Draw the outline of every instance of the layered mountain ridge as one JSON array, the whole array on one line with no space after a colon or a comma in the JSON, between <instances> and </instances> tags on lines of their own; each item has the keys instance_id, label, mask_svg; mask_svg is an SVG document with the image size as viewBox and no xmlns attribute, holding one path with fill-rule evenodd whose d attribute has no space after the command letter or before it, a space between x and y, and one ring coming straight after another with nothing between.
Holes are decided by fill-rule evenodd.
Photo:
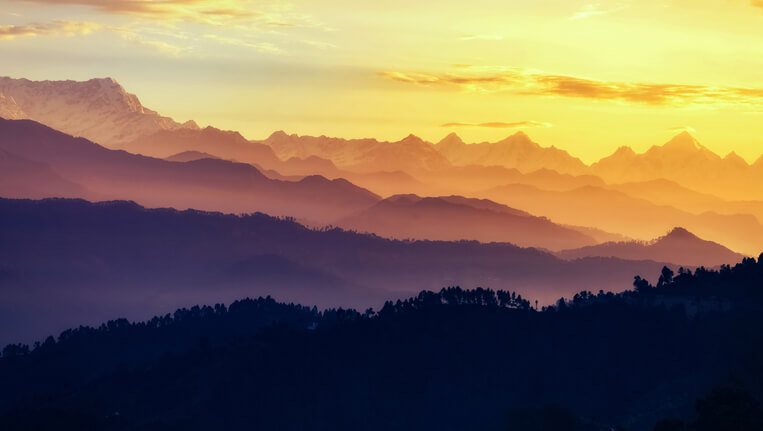
<instances>
[{"instance_id":1,"label":"layered mountain ridge","mask_svg":"<svg viewBox=\"0 0 763 431\"><path fill-rule=\"evenodd\" d=\"M732 264L746 257L714 242L703 240L684 228L676 227L666 234L651 241L645 242L632 241L624 242L610 242L556 253L557 256L567 259L576 259L586 257L603 256L634 260L659 260L668 258L671 262L689 267L712 267L721 264Z\"/></svg>"}]
</instances>

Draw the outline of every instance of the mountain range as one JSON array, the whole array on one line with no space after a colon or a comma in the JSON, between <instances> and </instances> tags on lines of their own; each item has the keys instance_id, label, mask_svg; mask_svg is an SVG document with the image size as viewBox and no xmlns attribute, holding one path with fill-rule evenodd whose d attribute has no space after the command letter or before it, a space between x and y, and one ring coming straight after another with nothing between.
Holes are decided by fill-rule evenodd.
<instances>
[{"instance_id":1,"label":"mountain range","mask_svg":"<svg viewBox=\"0 0 763 431\"><path fill-rule=\"evenodd\" d=\"M129 93L117 82L113 78L93 79L84 82L76 81L34 81L4 77L0 77L0 117L8 119L32 119L73 136L81 136L104 145L111 147L160 130L187 128L198 129L193 120L182 124L142 106L137 96Z\"/></svg>"},{"instance_id":2,"label":"mountain range","mask_svg":"<svg viewBox=\"0 0 763 431\"><path fill-rule=\"evenodd\" d=\"M187 129L163 130L138 138L119 147L129 152L164 158L186 151L202 152L216 158L220 158L250 164L264 172L271 171L271 178L280 179L314 175L320 175L330 179L342 178L382 195L423 190L424 184L402 171L369 170L365 172L354 172L338 168L332 161L315 155L279 157L269 145L260 142L247 140L237 132L225 131L211 127L196 130Z\"/></svg>"},{"instance_id":3,"label":"mountain range","mask_svg":"<svg viewBox=\"0 0 763 431\"><path fill-rule=\"evenodd\" d=\"M352 139L348 140L339 138L301 136L294 134L289 135L282 131L277 131L261 142L271 147L280 158L285 160L293 157L302 158L314 156L330 160L340 168L356 172L403 171L413 174L418 171L438 170L450 166L448 160L438 152L434 145L414 135L410 135L400 141L390 142L381 142L374 139Z\"/></svg>"},{"instance_id":4,"label":"mountain range","mask_svg":"<svg viewBox=\"0 0 763 431\"><path fill-rule=\"evenodd\" d=\"M414 195L395 195L379 202L369 208L339 220L336 224L344 228L375 233L386 237L403 239L408 238L439 240L451 240L473 239L483 242L508 242L524 247L540 247L554 250L596 244L595 239L575 229L557 225L545 218L538 217L485 199L464 198L459 196L421 197Z\"/></svg>"},{"instance_id":5,"label":"mountain range","mask_svg":"<svg viewBox=\"0 0 763 431\"><path fill-rule=\"evenodd\" d=\"M379 199L377 195L341 179L329 180L320 176L309 176L296 181L271 180L251 165L216 159L204 159L180 163L108 149L82 138L75 138L29 120L0 120L0 150L26 160L45 165L66 180L78 184L93 193L78 196L91 199L125 199L134 200L148 206L186 208L235 212L263 211L270 214L305 218L318 222L330 221L356 210L368 207ZM7 182L11 172L0 172L0 178Z\"/></svg>"},{"instance_id":6,"label":"mountain range","mask_svg":"<svg viewBox=\"0 0 763 431\"><path fill-rule=\"evenodd\" d=\"M665 179L672 180L686 187L707 192L733 200L761 200L763 196L763 172L758 163L751 165L733 152L722 158L702 145L687 132L682 132L662 146L654 146L642 154L638 154L628 147L621 147L611 155L591 165L591 172L611 183L632 182Z\"/></svg>"},{"instance_id":7,"label":"mountain range","mask_svg":"<svg viewBox=\"0 0 763 431\"><path fill-rule=\"evenodd\" d=\"M643 240L656 237L674 226L683 226L702 237L748 254L756 254L763 242L763 202L758 184L763 184L763 159L750 166L733 153L721 159L686 132L639 155L625 147L589 167L563 150L540 146L521 131L499 142L467 144L455 133L434 144L412 135L395 142L303 136L278 131L261 141L249 140L237 132L197 126L192 122L181 124L148 109L111 78L79 82L0 78L0 116L31 119L71 135L83 136L100 145L27 123L0 122L0 147L4 169L0 176L0 192L7 197L84 197L92 200L129 199L151 207L169 206L231 212L263 211L275 215L292 216L313 226L335 224L397 238L465 239L491 240L490 233L503 232L495 239L550 249L576 248L627 237ZM510 209L533 214L524 218L491 209L466 206L470 198L489 199ZM531 229L523 234L518 225L530 221L560 235L540 234L544 229ZM464 196L458 203L442 199ZM400 198L412 194L416 203Z\"/></svg>"},{"instance_id":8,"label":"mountain range","mask_svg":"<svg viewBox=\"0 0 763 431\"><path fill-rule=\"evenodd\" d=\"M590 290L628 288L635 274L656 274L665 263L596 257L567 261L540 250L501 243L422 241L399 241L334 229L309 229L293 221L257 214L241 216L187 210L147 209L129 201L92 203L81 200L51 199L37 201L0 199L0 278L3 288L3 299L0 303L0 344L45 335L70 326L101 321L108 316L145 318L191 304L226 302L247 296L270 295L282 301L298 301L325 307L380 307L385 299L403 296L424 289L438 290L444 286L463 285L498 288L507 287L544 305L584 289Z\"/></svg>"},{"instance_id":9,"label":"mountain range","mask_svg":"<svg viewBox=\"0 0 763 431\"><path fill-rule=\"evenodd\" d=\"M522 131L494 143L485 142L472 144L467 144L455 133L450 134L436 144L436 149L455 165L477 165L486 166L497 165L511 168L515 168L527 173L543 169L549 169L564 174L571 174L580 175L588 173L587 167L581 160L570 155L566 151L551 147L543 147L533 141Z\"/></svg>"},{"instance_id":10,"label":"mountain range","mask_svg":"<svg viewBox=\"0 0 763 431\"><path fill-rule=\"evenodd\" d=\"M675 226L682 226L706 239L723 244L734 250L752 255L758 254L763 240L763 226L755 216L747 214L721 214L709 211L697 214L667 205L657 205L647 200L632 197L622 192L601 187L587 186L567 191L550 191L523 184L510 184L474 193L471 196L487 199L536 214L547 215L556 223L587 226L595 226L606 231L617 232L636 239L646 240L660 236Z\"/></svg>"}]
</instances>

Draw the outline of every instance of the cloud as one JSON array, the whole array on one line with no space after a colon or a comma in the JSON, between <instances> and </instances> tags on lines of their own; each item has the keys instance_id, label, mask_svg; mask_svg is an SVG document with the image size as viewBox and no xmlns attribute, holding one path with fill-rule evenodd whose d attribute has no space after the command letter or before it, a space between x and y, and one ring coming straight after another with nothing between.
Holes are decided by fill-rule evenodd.
<instances>
[{"instance_id":1,"label":"cloud","mask_svg":"<svg viewBox=\"0 0 763 431\"><path fill-rule=\"evenodd\" d=\"M65 5L88 6L105 13L135 15L158 19L177 19L182 20L214 23L224 19L253 17L259 14L244 7L244 2L235 0L220 1L212 0L15 0L32 3L55 5Z\"/></svg>"},{"instance_id":2,"label":"cloud","mask_svg":"<svg viewBox=\"0 0 763 431\"><path fill-rule=\"evenodd\" d=\"M128 41L138 45L147 46L171 56L178 56L183 52L189 50L189 47L182 47L148 37L143 30L139 30L126 26L105 26L100 24L89 22L63 21L54 21L49 23L38 23L16 26L0 26L0 40L10 40L20 37L50 36L65 37L90 34L96 31L109 31ZM183 38L176 32L171 34L174 38Z\"/></svg>"},{"instance_id":3,"label":"cloud","mask_svg":"<svg viewBox=\"0 0 763 431\"><path fill-rule=\"evenodd\" d=\"M270 32L277 28L301 27L329 31L334 30L308 15L295 12L292 5L283 0L110 0L5 0L35 4L61 6L83 6L102 13L124 15L146 19L168 25L180 22L198 23L250 32Z\"/></svg>"},{"instance_id":4,"label":"cloud","mask_svg":"<svg viewBox=\"0 0 763 431\"><path fill-rule=\"evenodd\" d=\"M501 40L504 38L503 35L491 34L466 34L461 36L457 39L462 40Z\"/></svg>"},{"instance_id":5,"label":"cloud","mask_svg":"<svg viewBox=\"0 0 763 431\"><path fill-rule=\"evenodd\" d=\"M576 20L588 18L593 16L602 15L609 12L599 9L599 4L587 4L579 11L574 14L569 18L572 20Z\"/></svg>"},{"instance_id":6,"label":"cloud","mask_svg":"<svg viewBox=\"0 0 763 431\"><path fill-rule=\"evenodd\" d=\"M675 127L671 127L667 129L668 131L679 132L683 132L683 131L691 133L696 133L696 131L693 127L689 126L679 126Z\"/></svg>"},{"instance_id":7,"label":"cloud","mask_svg":"<svg viewBox=\"0 0 763 431\"><path fill-rule=\"evenodd\" d=\"M303 43L314 47L320 49L337 48L337 45L330 43L312 40L302 40Z\"/></svg>"},{"instance_id":8,"label":"cloud","mask_svg":"<svg viewBox=\"0 0 763 431\"><path fill-rule=\"evenodd\" d=\"M202 23L215 26L235 27L246 30L263 32L275 28L300 27L332 30L308 15L294 13L292 6L281 0L262 1L258 0L10 0L12 1L55 6L85 6L102 13L134 16L169 24L179 22L187 22Z\"/></svg>"},{"instance_id":9,"label":"cloud","mask_svg":"<svg viewBox=\"0 0 763 431\"><path fill-rule=\"evenodd\" d=\"M753 88L651 83L601 81L592 79L505 67L473 67L446 73L430 73L387 71L379 73L381 77L403 83L423 86L456 88L468 91L488 93L497 92L510 92L515 94L588 99L638 104L673 106L698 105L746 105L763 106L763 89Z\"/></svg>"},{"instance_id":10,"label":"cloud","mask_svg":"<svg viewBox=\"0 0 763 431\"><path fill-rule=\"evenodd\" d=\"M108 27L109 30L115 33L125 40L137 45L149 47L159 52L167 55L171 57L177 57L192 48L188 46L181 46L152 38L150 38L144 33L149 33L144 30L138 30L128 27ZM183 39L183 36L178 34L174 37L178 39Z\"/></svg>"},{"instance_id":11,"label":"cloud","mask_svg":"<svg viewBox=\"0 0 763 431\"><path fill-rule=\"evenodd\" d=\"M752 7L753 6L763 8L763 0L751 0Z\"/></svg>"},{"instance_id":12,"label":"cloud","mask_svg":"<svg viewBox=\"0 0 763 431\"><path fill-rule=\"evenodd\" d=\"M260 52L269 53L274 53L279 54L284 52L272 43L264 42L252 42L236 38L224 37L213 34L205 34L204 38L216 41L220 43L225 44L254 49Z\"/></svg>"},{"instance_id":13,"label":"cloud","mask_svg":"<svg viewBox=\"0 0 763 431\"><path fill-rule=\"evenodd\" d=\"M23 25L0 25L0 39L11 40L20 37L53 36L71 36L85 34L90 34L102 28L100 24L89 22L65 21L54 21L49 23L34 23Z\"/></svg>"},{"instance_id":14,"label":"cloud","mask_svg":"<svg viewBox=\"0 0 763 431\"><path fill-rule=\"evenodd\" d=\"M569 19L572 20L579 20L588 18L612 13L620 11L625 9L629 6L622 4L614 8L608 9L607 10L601 9L600 4L596 3L597 4L589 4L585 5L582 9L573 14Z\"/></svg>"},{"instance_id":15,"label":"cloud","mask_svg":"<svg viewBox=\"0 0 763 431\"><path fill-rule=\"evenodd\" d=\"M494 128L508 129L531 128L547 128L552 127L552 124L544 122L530 121L521 121L517 122L496 122L474 123L469 123L455 122L442 124L441 127L471 127Z\"/></svg>"}]
</instances>

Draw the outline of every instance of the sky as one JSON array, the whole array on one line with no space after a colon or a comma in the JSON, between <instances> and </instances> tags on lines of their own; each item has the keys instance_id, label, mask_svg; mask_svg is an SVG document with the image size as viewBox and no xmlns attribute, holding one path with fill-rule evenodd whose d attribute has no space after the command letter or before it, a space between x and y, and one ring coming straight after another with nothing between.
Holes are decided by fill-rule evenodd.
<instances>
[{"instance_id":1,"label":"sky","mask_svg":"<svg viewBox=\"0 0 763 431\"><path fill-rule=\"evenodd\" d=\"M732 151L753 163L763 152L763 0L632 0L595 2L568 0L501 1L405 0L368 1L326 0L263 1L255 0L0 0L0 75L38 80L115 78L147 107L180 121L194 120L201 124L239 131L250 139L262 139L277 129L299 134L398 140L412 133L434 142L455 131L467 142L495 141L522 130L542 145L563 148L589 164L626 144L641 152L687 129L705 146L723 156Z\"/></svg>"}]
</instances>

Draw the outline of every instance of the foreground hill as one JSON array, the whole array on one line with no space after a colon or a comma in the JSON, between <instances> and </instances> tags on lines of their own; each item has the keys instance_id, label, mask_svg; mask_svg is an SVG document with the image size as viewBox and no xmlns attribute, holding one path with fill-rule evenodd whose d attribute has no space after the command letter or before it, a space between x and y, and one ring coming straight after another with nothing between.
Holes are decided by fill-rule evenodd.
<instances>
[{"instance_id":1,"label":"foreground hill","mask_svg":"<svg viewBox=\"0 0 763 431\"><path fill-rule=\"evenodd\" d=\"M148 206L161 207L167 206L236 212L261 211L276 215L287 215L322 222L335 219L345 214L370 206L379 199L377 195L341 179L331 180L317 176L306 177L298 181L282 181L269 179L251 165L222 160L204 159L182 163L169 161L108 149L81 138L75 138L28 120L0 120L0 149L23 159L44 164L68 181L79 184L93 193L80 197L100 199L131 199ZM0 178L11 175L8 171L0 171Z\"/></svg>"},{"instance_id":2,"label":"foreground hill","mask_svg":"<svg viewBox=\"0 0 763 431\"><path fill-rule=\"evenodd\" d=\"M472 199L455 196L431 197L421 197L414 195L396 195L381 201L369 208L339 220L336 224L341 227L366 232L372 232L382 236L402 239L409 238L439 240L450 240L473 239L483 242L508 242L525 247L531 246L557 250L569 247L578 247L596 243L594 239L576 230L555 224L547 219L535 216L488 200Z\"/></svg>"},{"instance_id":3,"label":"foreground hill","mask_svg":"<svg viewBox=\"0 0 763 431\"><path fill-rule=\"evenodd\" d=\"M144 107L135 95L127 93L121 85L111 78L93 79L84 82L74 81L34 81L4 77L0 77L0 117L8 119L31 119L75 136L82 136L106 146L114 146L160 130L186 129L198 129L197 125L191 121L181 124Z\"/></svg>"},{"instance_id":4,"label":"foreground hill","mask_svg":"<svg viewBox=\"0 0 763 431\"><path fill-rule=\"evenodd\" d=\"M590 258L569 262L535 249L526 249L505 243L396 241L339 230L312 230L294 222L257 214L242 216L164 209L150 210L128 202L91 203L79 200L0 200L0 275L3 286L3 300L0 304L0 344L10 339L37 336L83 322L94 322L116 315L140 319L194 303L214 303L254 295L273 295L276 299L328 306L378 307L384 299L454 284L509 288L543 304L582 289L620 290L627 287L635 274L655 274L663 264L607 258Z\"/></svg>"},{"instance_id":5,"label":"foreground hill","mask_svg":"<svg viewBox=\"0 0 763 431\"><path fill-rule=\"evenodd\" d=\"M658 261L669 260L677 264L693 267L715 267L724 264L730 264L742 260L744 256L712 241L705 241L683 228L674 228L669 233L650 242L611 242L570 250L566 250L556 253L557 256L567 259L575 259L594 256L605 257L615 257L632 260L643 260L648 259Z\"/></svg>"},{"instance_id":6,"label":"foreground hill","mask_svg":"<svg viewBox=\"0 0 763 431\"><path fill-rule=\"evenodd\" d=\"M95 328L78 327L49 338L31 352L26 345L7 345L0 360L0 377L6 390L0 392L0 423L8 431L25 429L176 430L224 428L231 430L268 429L299 430L412 430L639 431L686 430L683 420L692 422L692 429L708 431L757 431L763 423L763 412L757 399L763 392L763 375L759 359L763 353L763 255L717 272L702 270L674 275L665 268L657 288L638 282L637 290L620 294L583 292L540 311L512 292L454 288L421 292L411 299L387 302L379 311L326 310L277 303L269 298L191 308L133 324L121 318Z\"/></svg>"}]
</instances>

